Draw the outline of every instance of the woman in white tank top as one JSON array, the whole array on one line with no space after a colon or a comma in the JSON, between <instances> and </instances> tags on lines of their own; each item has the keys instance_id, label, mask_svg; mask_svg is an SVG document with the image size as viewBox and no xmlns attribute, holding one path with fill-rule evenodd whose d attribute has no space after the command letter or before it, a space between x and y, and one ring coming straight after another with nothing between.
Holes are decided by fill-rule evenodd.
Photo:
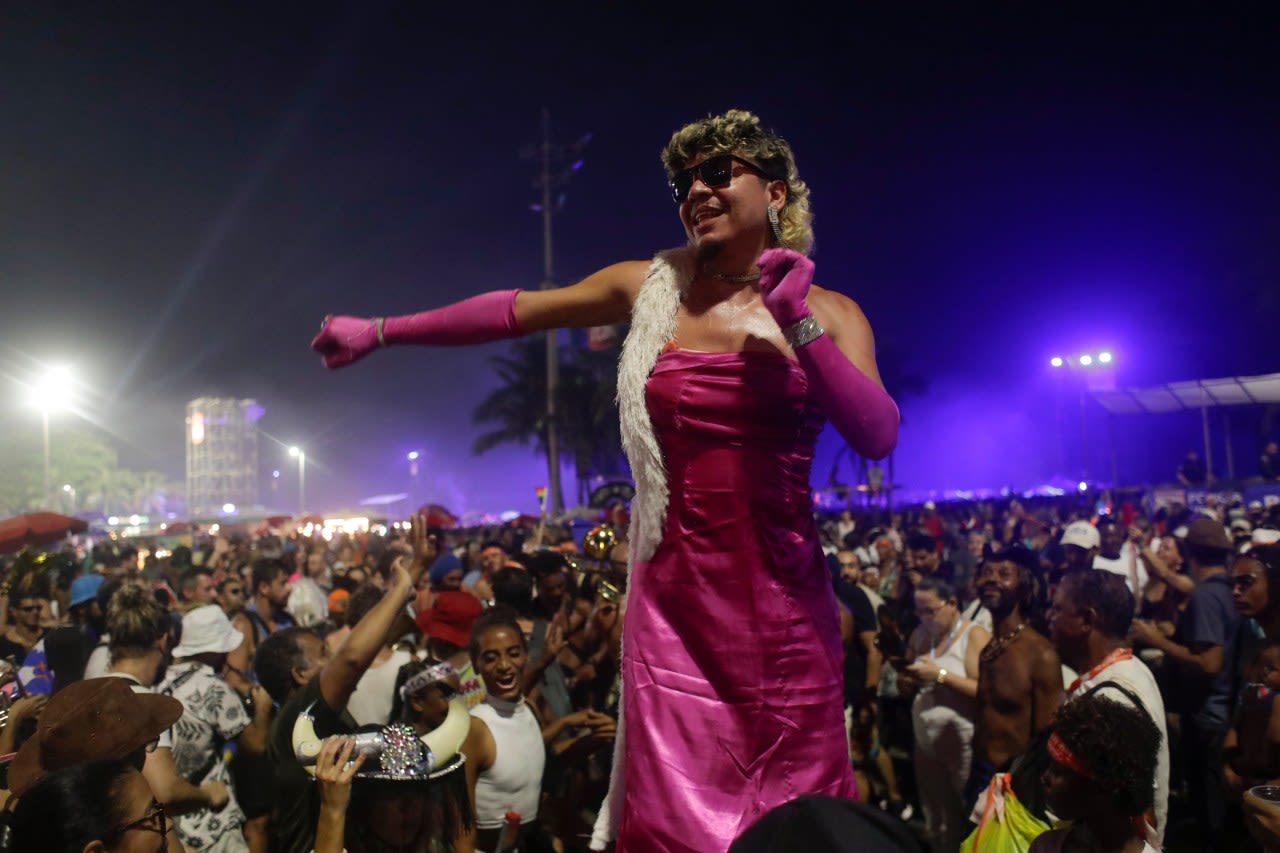
<instances>
[{"instance_id":1,"label":"woman in white tank top","mask_svg":"<svg viewBox=\"0 0 1280 853\"><path fill-rule=\"evenodd\" d=\"M991 637L987 630L962 617L955 592L946 582L928 576L917 585L913 602L922 624L913 632L908 644L908 655L913 661L907 668L908 682L914 685L916 693L912 706L916 779L928 835L935 851L955 851L969 829L962 794L970 770L979 667L979 654Z\"/></svg>"}]
</instances>

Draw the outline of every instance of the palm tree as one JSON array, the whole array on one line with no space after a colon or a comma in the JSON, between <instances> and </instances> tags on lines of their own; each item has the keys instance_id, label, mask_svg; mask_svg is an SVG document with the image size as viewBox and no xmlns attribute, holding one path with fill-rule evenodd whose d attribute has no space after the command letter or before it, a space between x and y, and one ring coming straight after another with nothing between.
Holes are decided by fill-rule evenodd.
<instances>
[{"instance_id":1,"label":"palm tree","mask_svg":"<svg viewBox=\"0 0 1280 853\"><path fill-rule=\"evenodd\" d=\"M622 450L614 399L616 392L616 353L600 353L570 346L561 348L556 406L556 428L562 452L573 458L580 502L584 501L592 474L617 472ZM494 424L494 428L475 438L472 451L479 455L501 444L533 445L538 454L547 454L546 415L546 368L545 345L540 338L515 341L510 354L491 359L501 383L472 413L473 424Z\"/></svg>"}]
</instances>

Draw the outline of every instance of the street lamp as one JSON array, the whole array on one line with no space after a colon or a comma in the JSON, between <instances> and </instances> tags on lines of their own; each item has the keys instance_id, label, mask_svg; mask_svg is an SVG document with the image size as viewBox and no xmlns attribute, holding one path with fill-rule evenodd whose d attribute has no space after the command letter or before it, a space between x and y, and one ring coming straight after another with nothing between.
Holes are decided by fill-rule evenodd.
<instances>
[{"instance_id":1,"label":"street lamp","mask_svg":"<svg viewBox=\"0 0 1280 853\"><path fill-rule=\"evenodd\" d=\"M71 371L66 367L48 368L30 389L30 400L40 410L42 419L43 455L43 477L42 502L47 506L52 503L51 484L51 463L49 417L51 412L55 412L65 408L72 383Z\"/></svg>"},{"instance_id":2,"label":"street lamp","mask_svg":"<svg viewBox=\"0 0 1280 853\"><path fill-rule=\"evenodd\" d=\"M305 512L305 482L306 456L305 452L296 446L289 447L289 456L297 458L298 462L299 480L299 513Z\"/></svg>"}]
</instances>

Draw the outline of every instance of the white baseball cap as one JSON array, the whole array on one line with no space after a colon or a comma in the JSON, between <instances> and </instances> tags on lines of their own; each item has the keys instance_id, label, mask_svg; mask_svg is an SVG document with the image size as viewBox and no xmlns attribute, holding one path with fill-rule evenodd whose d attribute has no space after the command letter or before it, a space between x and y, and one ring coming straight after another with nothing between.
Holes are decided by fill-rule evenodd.
<instances>
[{"instance_id":1,"label":"white baseball cap","mask_svg":"<svg viewBox=\"0 0 1280 853\"><path fill-rule=\"evenodd\" d=\"M1073 545L1088 550L1100 547L1100 536L1097 528L1087 521L1077 521L1070 524L1063 533L1061 539L1061 545Z\"/></svg>"}]
</instances>

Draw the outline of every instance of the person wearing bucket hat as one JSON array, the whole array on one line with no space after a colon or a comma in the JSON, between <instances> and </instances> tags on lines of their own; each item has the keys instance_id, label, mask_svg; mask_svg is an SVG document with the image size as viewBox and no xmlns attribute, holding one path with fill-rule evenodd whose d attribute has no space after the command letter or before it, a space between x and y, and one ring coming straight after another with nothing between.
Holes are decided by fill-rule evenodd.
<instances>
[{"instance_id":1,"label":"person wearing bucket hat","mask_svg":"<svg viewBox=\"0 0 1280 853\"><path fill-rule=\"evenodd\" d=\"M228 786L229 800L221 809L203 808L173 818L178 836L190 850L249 851L242 828L246 818L236 798L229 766L223 756L222 743L234 739L242 751L258 754L265 752L271 707L270 698L260 686L253 686L247 702L221 677L228 653L242 645L244 635L232 626L221 606L203 605L187 612L182 621L182 642L172 650L176 662L170 665L158 692L182 702L185 712L172 729L173 762L182 776L199 786L215 782Z\"/></svg>"},{"instance_id":2,"label":"person wearing bucket hat","mask_svg":"<svg viewBox=\"0 0 1280 853\"><path fill-rule=\"evenodd\" d=\"M35 732L18 751L8 770L8 788L14 796L21 796L48 773L82 762L109 759L132 759L140 768L152 745L184 714L181 703L170 697L133 691L127 681L112 676L75 682L50 699L39 719Z\"/></svg>"}]
</instances>

